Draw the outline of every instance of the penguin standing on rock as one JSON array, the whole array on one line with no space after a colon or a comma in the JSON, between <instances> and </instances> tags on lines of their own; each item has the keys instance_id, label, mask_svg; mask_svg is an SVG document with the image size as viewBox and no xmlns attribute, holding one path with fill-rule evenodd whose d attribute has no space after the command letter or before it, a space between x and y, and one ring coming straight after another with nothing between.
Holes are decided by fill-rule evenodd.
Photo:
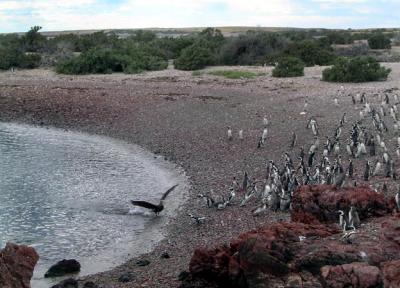
<instances>
[{"instance_id":1,"label":"penguin standing on rock","mask_svg":"<svg viewBox=\"0 0 400 288\"><path fill-rule=\"evenodd\" d=\"M349 218L348 216L349 225L350 227L359 228L360 226L360 221L358 213L356 210L357 209L353 206L351 206L349 212Z\"/></svg>"}]
</instances>

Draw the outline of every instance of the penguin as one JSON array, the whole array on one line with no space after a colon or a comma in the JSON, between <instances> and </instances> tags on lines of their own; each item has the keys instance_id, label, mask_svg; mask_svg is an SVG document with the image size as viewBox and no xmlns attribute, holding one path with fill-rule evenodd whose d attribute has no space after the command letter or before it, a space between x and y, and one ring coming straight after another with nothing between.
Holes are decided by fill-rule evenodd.
<instances>
[{"instance_id":1,"label":"penguin","mask_svg":"<svg viewBox=\"0 0 400 288\"><path fill-rule=\"evenodd\" d=\"M267 115L264 115L263 120L263 124L264 126L268 126L269 122L268 117L267 119Z\"/></svg>"},{"instance_id":2,"label":"penguin","mask_svg":"<svg viewBox=\"0 0 400 288\"><path fill-rule=\"evenodd\" d=\"M203 224L206 218L204 217L195 216L192 214L188 213L188 216L198 225L202 224L202 222Z\"/></svg>"},{"instance_id":3,"label":"penguin","mask_svg":"<svg viewBox=\"0 0 400 288\"><path fill-rule=\"evenodd\" d=\"M400 211L400 191L398 191L395 196L395 201L397 206L397 210Z\"/></svg>"},{"instance_id":4,"label":"penguin","mask_svg":"<svg viewBox=\"0 0 400 288\"><path fill-rule=\"evenodd\" d=\"M336 96L334 99L334 102L335 106L339 106L338 99Z\"/></svg>"},{"instance_id":5,"label":"penguin","mask_svg":"<svg viewBox=\"0 0 400 288\"><path fill-rule=\"evenodd\" d=\"M349 212L348 220L349 224L350 227L359 228L360 226L360 221L358 213L356 210L357 209L353 206L351 206Z\"/></svg>"},{"instance_id":6,"label":"penguin","mask_svg":"<svg viewBox=\"0 0 400 288\"><path fill-rule=\"evenodd\" d=\"M263 205L257 208L253 211L253 216L258 216L265 212L267 209L267 205L265 202Z\"/></svg>"},{"instance_id":7,"label":"penguin","mask_svg":"<svg viewBox=\"0 0 400 288\"><path fill-rule=\"evenodd\" d=\"M228 126L227 134L228 138L228 140L232 140L233 139L232 130L230 126Z\"/></svg>"},{"instance_id":8,"label":"penguin","mask_svg":"<svg viewBox=\"0 0 400 288\"><path fill-rule=\"evenodd\" d=\"M341 210L338 211L339 215L339 223L340 229L341 227L343 231L346 231L347 225L347 221L345 215L345 213Z\"/></svg>"},{"instance_id":9,"label":"penguin","mask_svg":"<svg viewBox=\"0 0 400 288\"><path fill-rule=\"evenodd\" d=\"M382 187L382 191L386 194L388 192L388 188L386 182L384 182Z\"/></svg>"},{"instance_id":10,"label":"penguin","mask_svg":"<svg viewBox=\"0 0 400 288\"><path fill-rule=\"evenodd\" d=\"M340 121L340 126L343 127L343 126L346 122L346 112L344 112Z\"/></svg>"},{"instance_id":11,"label":"penguin","mask_svg":"<svg viewBox=\"0 0 400 288\"><path fill-rule=\"evenodd\" d=\"M349 159L349 165L347 171L348 169L348 174L351 179L353 176L354 170L353 163L351 159Z\"/></svg>"},{"instance_id":12,"label":"penguin","mask_svg":"<svg viewBox=\"0 0 400 288\"><path fill-rule=\"evenodd\" d=\"M308 162L308 167L312 167L313 165L314 158L315 154L315 151L313 152L310 154L309 153Z\"/></svg>"},{"instance_id":13,"label":"penguin","mask_svg":"<svg viewBox=\"0 0 400 288\"><path fill-rule=\"evenodd\" d=\"M242 185L242 191L246 193L249 182L249 180L248 176L247 171L245 171L243 180Z\"/></svg>"},{"instance_id":14,"label":"penguin","mask_svg":"<svg viewBox=\"0 0 400 288\"><path fill-rule=\"evenodd\" d=\"M243 134L243 130L239 130L239 134L238 132L239 136L239 139L242 140L244 139Z\"/></svg>"},{"instance_id":15,"label":"penguin","mask_svg":"<svg viewBox=\"0 0 400 288\"><path fill-rule=\"evenodd\" d=\"M380 160L377 160L375 166L374 170L372 175L375 176L379 173L380 170L382 165L379 161Z\"/></svg>"},{"instance_id":16,"label":"penguin","mask_svg":"<svg viewBox=\"0 0 400 288\"><path fill-rule=\"evenodd\" d=\"M364 180L365 181L369 181L370 171L370 163L367 159L364 172L363 176Z\"/></svg>"},{"instance_id":17,"label":"penguin","mask_svg":"<svg viewBox=\"0 0 400 288\"><path fill-rule=\"evenodd\" d=\"M352 100L353 105L356 105L356 100L353 94L352 96L351 94Z\"/></svg>"},{"instance_id":18,"label":"penguin","mask_svg":"<svg viewBox=\"0 0 400 288\"><path fill-rule=\"evenodd\" d=\"M343 187L344 186L346 174L345 173L341 173L336 177L335 178L335 183L336 189L339 189Z\"/></svg>"},{"instance_id":19,"label":"penguin","mask_svg":"<svg viewBox=\"0 0 400 288\"><path fill-rule=\"evenodd\" d=\"M307 99L304 100L304 105L303 110L304 114L307 113L308 103Z\"/></svg>"},{"instance_id":20,"label":"penguin","mask_svg":"<svg viewBox=\"0 0 400 288\"><path fill-rule=\"evenodd\" d=\"M241 190L240 187L240 186L236 178L237 177L233 177L232 182L232 188L235 190L233 191L237 191Z\"/></svg>"},{"instance_id":21,"label":"penguin","mask_svg":"<svg viewBox=\"0 0 400 288\"><path fill-rule=\"evenodd\" d=\"M362 104L366 103L367 99L366 101L366 97L365 92L363 93L362 94L360 98L360 104Z\"/></svg>"},{"instance_id":22,"label":"penguin","mask_svg":"<svg viewBox=\"0 0 400 288\"><path fill-rule=\"evenodd\" d=\"M292 138L291 142L290 147L291 148L293 149L295 146L297 142L297 133L296 135L295 131L293 131Z\"/></svg>"},{"instance_id":23,"label":"penguin","mask_svg":"<svg viewBox=\"0 0 400 288\"><path fill-rule=\"evenodd\" d=\"M266 126L263 130L261 138L262 144L265 144L266 139L268 134L268 130Z\"/></svg>"},{"instance_id":24,"label":"penguin","mask_svg":"<svg viewBox=\"0 0 400 288\"><path fill-rule=\"evenodd\" d=\"M262 139L262 137L260 137L257 143L257 148L261 148L263 144Z\"/></svg>"},{"instance_id":25,"label":"penguin","mask_svg":"<svg viewBox=\"0 0 400 288\"><path fill-rule=\"evenodd\" d=\"M370 146L370 156L375 156L376 154L376 150L374 138L371 138L369 148Z\"/></svg>"}]
</instances>

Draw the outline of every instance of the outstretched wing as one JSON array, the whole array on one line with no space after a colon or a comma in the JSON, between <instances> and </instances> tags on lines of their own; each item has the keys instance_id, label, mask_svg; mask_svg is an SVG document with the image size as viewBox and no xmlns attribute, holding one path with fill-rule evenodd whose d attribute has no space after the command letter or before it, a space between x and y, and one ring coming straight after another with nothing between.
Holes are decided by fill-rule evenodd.
<instances>
[{"instance_id":1,"label":"outstretched wing","mask_svg":"<svg viewBox=\"0 0 400 288\"><path fill-rule=\"evenodd\" d=\"M165 199L171 191L172 191L179 185L177 184L173 186L166 191L163 195L160 200L165 200Z\"/></svg>"},{"instance_id":2,"label":"outstretched wing","mask_svg":"<svg viewBox=\"0 0 400 288\"><path fill-rule=\"evenodd\" d=\"M135 201L131 200L131 202L133 205L143 207L149 209L156 209L157 207L157 206L151 203L144 201Z\"/></svg>"}]
</instances>

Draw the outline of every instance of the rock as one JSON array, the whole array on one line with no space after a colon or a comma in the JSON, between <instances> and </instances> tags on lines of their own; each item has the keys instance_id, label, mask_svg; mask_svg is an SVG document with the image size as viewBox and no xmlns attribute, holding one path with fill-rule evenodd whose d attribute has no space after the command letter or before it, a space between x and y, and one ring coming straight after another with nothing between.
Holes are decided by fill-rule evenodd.
<instances>
[{"instance_id":1,"label":"rock","mask_svg":"<svg viewBox=\"0 0 400 288\"><path fill-rule=\"evenodd\" d=\"M53 286L50 288L77 288L79 287L78 283L75 279L71 278L68 278Z\"/></svg>"},{"instance_id":2,"label":"rock","mask_svg":"<svg viewBox=\"0 0 400 288\"><path fill-rule=\"evenodd\" d=\"M148 260L140 260L136 262L136 265L141 267L146 266L150 264L150 261Z\"/></svg>"},{"instance_id":3,"label":"rock","mask_svg":"<svg viewBox=\"0 0 400 288\"><path fill-rule=\"evenodd\" d=\"M4 249L0 251L0 287L25 288L30 288L30 282L33 272L35 266L39 258L38 254L36 252L33 248L26 246L7 243Z\"/></svg>"},{"instance_id":4,"label":"rock","mask_svg":"<svg viewBox=\"0 0 400 288\"><path fill-rule=\"evenodd\" d=\"M300 242L299 235L305 236L306 238L331 236L337 230L321 225L315 225L300 223L286 223L282 222L273 224L273 225L248 232L241 235L237 238L232 240L229 246L222 246L211 250L205 249L196 249L189 265L189 269L192 276L212 282L222 287L234 287L243 285L250 282L261 287L260 278L264 273L273 277L281 277L290 272L290 268L287 263L293 259L295 250Z\"/></svg>"},{"instance_id":5,"label":"rock","mask_svg":"<svg viewBox=\"0 0 400 288\"><path fill-rule=\"evenodd\" d=\"M180 281L184 281L186 280L190 277L190 273L187 271L181 271L178 276L178 280Z\"/></svg>"},{"instance_id":6,"label":"rock","mask_svg":"<svg viewBox=\"0 0 400 288\"><path fill-rule=\"evenodd\" d=\"M98 287L94 282L90 281L84 283L83 288L98 288Z\"/></svg>"},{"instance_id":7,"label":"rock","mask_svg":"<svg viewBox=\"0 0 400 288\"><path fill-rule=\"evenodd\" d=\"M321 275L325 282L327 287L334 288L343 288L347 287L362 288L367 288L382 287L383 282L381 277L379 268L375 266L372 266L367 263L361 263L356 262L337 266L325 266L321 268Z\"/></svg>"},{"instance_id":8,"label":"rock","mask_svg":"<svg viewBox=\"0 0 400 288\"><path fill-rule=\"evenodd\" d=\"M133 274L129 272L126 272L122 274L118 279L119 282L125 283L133 281L135 277L134 276Z\"/></svg>"},{"instance_id":9,"label":"rock","mask_svg":"<svg viewBox=\"0 0 400 288\"><path fill-rule=\"evenodd\" d=\"M81 267L80 263L74 259L66 260L65 258L49 268L49 270L45 273L44 277L46 278L51 277L57 277L67 275L65 274L75 273L79 272Z\"/></svg>"},{"instance_id":10,"label":"rock","mask_svg":"<svg viewBox=\"0 0 400 288\"><path fill-rule=\"evenodd\" d=\"M311 223L315 224L317 221L325 223L334 223L338 222L338 210L343 210L346 214L351 206L355 206L361 220L374 216L382 216L390 213L393 209L393 205L390 200L386 200L382 194L377 193L367 186L348 187L337 190L334 186L326 185L318 185L314 186L301 186L297 188L292 199L292 206L291 215L292 221L298 222Z\"/></svg>"},{"instance_id":11,"label":"rock","mask_svg":"<svg viewBox=\"0 0 400 288\"><path fill-rule=\"evenodd\" d=\"M390 261L384 262L381 264L381 268L383 276L384 286L386 288L393 288L400 287L400 260L396 260L394 261Z\"/></svg>"},{"instance_id":12,"label":"rock","mask_svg":"<svg viewBox=\"0 0 400 288\"><path fill-rule=\"evenodd\" d=\"M169 256L168 252L164 252L161 254L161 258L164 259L169 259L170 258L170 254Z\"/></svg>"}]
</instances>

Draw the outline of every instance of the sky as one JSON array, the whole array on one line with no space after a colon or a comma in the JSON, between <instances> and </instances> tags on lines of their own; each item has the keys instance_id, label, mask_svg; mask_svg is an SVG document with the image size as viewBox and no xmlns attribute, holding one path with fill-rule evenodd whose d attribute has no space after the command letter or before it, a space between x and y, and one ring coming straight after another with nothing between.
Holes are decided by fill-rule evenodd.
<instances>
[{"instance_id":1,"label":"sky","mask_svg":"<svg viewBox=\"0 0 400 288\"><path fill-rule=\"evenodd\" d=\"M400 0L270 0L124 0L0 0L0 33L13 32L23 32L36 25L42 26L44 31L126 28L147 28L151 27L168 28L193 27L240 26L289 27L314 28L383 28L400 27Z\"/></svg>"}]
</instances>

